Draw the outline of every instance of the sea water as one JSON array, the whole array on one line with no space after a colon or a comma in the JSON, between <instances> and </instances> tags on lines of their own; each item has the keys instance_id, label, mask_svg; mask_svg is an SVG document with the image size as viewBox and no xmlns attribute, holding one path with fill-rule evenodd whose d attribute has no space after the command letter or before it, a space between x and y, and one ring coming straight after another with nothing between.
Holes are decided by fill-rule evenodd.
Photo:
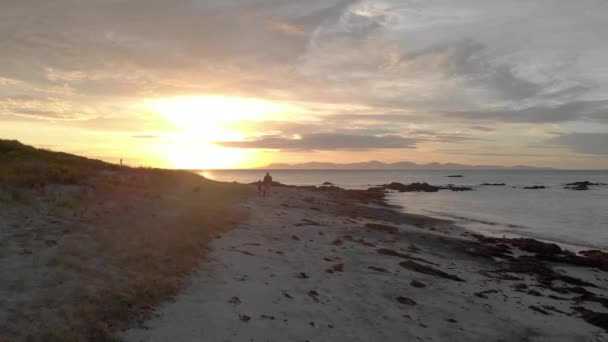
<instances>
[{"instance_id":1,"label":"sea water","mask_svg":"<svg viewBox=\"0 0 608 342\"><path fill-rule=\"evenodd\" d=\"M271 170L274 180L285 184L300 185L320 185L324 182L330 182L337 186L352 189L363 189L392 182L408 183L425 182L435 185L446 185L450 184L474 187L474 191L455 192L444 190L434 193L404 193L392 192L388 197L390 203L401 206L407 212L448 219L466 228L498 235L530 237L588 248L608 249L608 186L592 186L586 191L577 191L563 188L565 184L584 180L608 184L608 171L546 171L532 170L436 171L392 171L320 170ZM206 177L221 181L253 182L264 177L264 171L254 170L223 170L200 172ZM522 187L543 184L547 189L529 190ZM505 183L505 186L484 186L483 183ZM457 178L448 175L463 175Z\"/></svg>"}]
</instances>

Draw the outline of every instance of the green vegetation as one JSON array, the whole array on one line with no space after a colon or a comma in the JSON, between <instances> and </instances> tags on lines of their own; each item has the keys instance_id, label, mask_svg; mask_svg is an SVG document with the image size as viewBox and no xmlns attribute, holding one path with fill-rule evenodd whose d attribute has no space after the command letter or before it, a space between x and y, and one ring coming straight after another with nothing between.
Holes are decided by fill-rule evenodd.
<instances>
[{"instance_id":1,"label":"green vegetation","mask_svg":"<svg viewBox=\"0 0 608 342\"><path fill-rule=\"evenodd\" d=\"M41 150L14 141L0 140L0 203L7 214L0 218L16 238L7 240L1 245L0 258L30 258L39 260L11 277L13 283L19 284L20 298L28 298L13 309L0 302L0 317L8 312L17 312L5 322L0 322L0 341L5 338L11 341L116 341L117 332L145 316L154 305L175 295L182 287L186 279L203 261L210 241L217 235L235 226L246 217L246 211L238 205L254 192L249 186L211 181L190 172L167 170L123 167L72 155ZM7 277L0 268L0 278ZM2 329L11 334L5 337ZM34 326L30 322L41 322Z\"/></svg>"},{"instance_id":2,"label":"green vegetation","mask_svg":"<svg viewBox=\"0 0 608 342\"><path fill-rule=\"evenodd\" d=\"M100 161L77 156L65 153L53 152L28 146L14 140L0 140L0 184L32 187L43 186L49 184L79 184L91 176L97 171L104 170L116 170L121 167Z\"/></svg>"}]
</instances>

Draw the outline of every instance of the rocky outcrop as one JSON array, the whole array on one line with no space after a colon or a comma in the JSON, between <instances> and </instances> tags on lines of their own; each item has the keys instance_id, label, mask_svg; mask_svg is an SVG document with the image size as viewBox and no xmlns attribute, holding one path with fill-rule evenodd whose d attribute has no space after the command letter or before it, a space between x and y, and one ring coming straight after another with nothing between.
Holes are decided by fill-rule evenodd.
<instances>
[{"instance_id":1,"label":"rocky outcrop","mask_svg":"<svg viewBox=\"0 0 608 342\"><path fill-rule=\"evenodd\" d=\"M421 183L417 182L409 184L405 184L394 182L392 183L383 185L380 187L384 189L395 190L401 192L436 192L440 190L463 191L470 191L474 188L463 186L456 186L451 184L447 186L437 186L431 185L425 182Z\"/></svg>"},{"instance_id":2,"label":"rocky outcrop","mask_svg":"<svg viewBox=\"0 0 608 342\"><path fill-rule=\"evenodd\" d=\"M591 186L596 186L605 185L607 184L599 183L594 183L587 181L578 181L580 182L575 182L566 184L565 189L576 190L580 191L583 190L589 190L590 185Z\"/></svg>"},{"instance_id":3,"label":"rocky outcrop","mask_svg":"<svg viewBox=\"0 0 608 342\"><path fill-rule=\"evenodd\" d=\"M529 189L533 190L542 189L546 189L547 187L540 185L535 185L533 186L526 186L522 189Z\"/></svg>"},{"instance_id":4,"label":"rocky outcrop","mask_svg":"<svg viewBox=\"0 0 608 342\"><path fill-rule=\"evenodd\" d=\"M401 183L394 182L392 183L381 186L386 189L395 190L401 192L437 192L442 188L435 186L431 185L427 183L421 183L417 182L406 185Z\"/></svg>"}]
</instances>

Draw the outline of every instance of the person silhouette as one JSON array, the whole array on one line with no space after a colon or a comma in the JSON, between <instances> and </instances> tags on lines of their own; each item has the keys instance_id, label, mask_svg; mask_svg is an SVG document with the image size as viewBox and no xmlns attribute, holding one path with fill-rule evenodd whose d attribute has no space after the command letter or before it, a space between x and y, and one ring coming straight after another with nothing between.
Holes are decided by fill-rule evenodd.
<instances>
[{"instance_id":1,"label":"person silhouette","mask_svg":"<svg viewBox=\"0 0 608 342\"><path fill-rule=\"evenodd\" d=\"M267 172L263 180L263 195L264 197L269 196L271 196L271 188L273 180L271 175Z\"/></svg>"}]
</instances>

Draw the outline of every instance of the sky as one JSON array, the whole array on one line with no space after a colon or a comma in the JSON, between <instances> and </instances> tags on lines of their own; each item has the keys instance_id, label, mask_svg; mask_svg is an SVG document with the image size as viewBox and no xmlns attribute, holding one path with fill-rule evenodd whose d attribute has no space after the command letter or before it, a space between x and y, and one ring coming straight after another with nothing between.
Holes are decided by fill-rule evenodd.
<instances>
[{"instance_id":1,"label":"sky","mask_svg":"<svg viewBox=\"0 0 608 342\"><path fill-rule=\"evenodd\" d=\"M0 138L17 140L32 145L131 165L176 168L244 168L276 163L324 162L401 161L504 165L529 165L573 169L608 169L608 0L459 0L305 0L0 0Z\"/></svg>"}]
</instances>

